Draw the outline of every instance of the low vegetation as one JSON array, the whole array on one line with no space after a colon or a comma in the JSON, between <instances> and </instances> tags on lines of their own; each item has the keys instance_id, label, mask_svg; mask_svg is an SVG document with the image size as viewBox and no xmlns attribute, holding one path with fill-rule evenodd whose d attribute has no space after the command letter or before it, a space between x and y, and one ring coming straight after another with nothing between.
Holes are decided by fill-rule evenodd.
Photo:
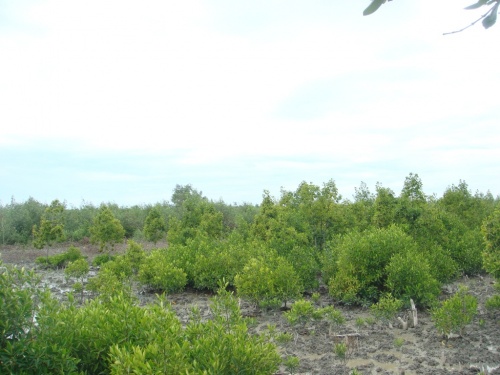
<instances>
[{"instance_id":1,"label":"low vegetation","mask_svg":"<svg viewBox=\"0 0 500 375\"><path fill-rule=\"evenodd\" d=\"M425 196L419 176L410 173L399 196L378 184L374 194L362 183L352 200L343 199L332 180L320 187L303 182L295 191L282 191L278 200L265 191L261 206L233 205L210 201L190 186L176 186L171 203L126 208L104 203L99 208L86 204L79 209L68 209L57 200L47 207L31 199L21 205L13 201L0 209L3 244L32 244L48 253L36 259L36 266L46 268L66 268L66 276L76 282L74 289L81 295L80 302L58 303L38 290L18 286L35 284L34 275L4 266L0 304L2 344L0 351L0 366L18 373L187 373L227 373L233 367L242 373L271 373L282 363L275 346L263 337L249 335L231 291L261 309L282 309L291 326L306 326L309 321L327 321L332 335L346 320L333 306L318 306L320 286L326 286L329 295L336 304L369 306L375 318L389 322L413 300L419 308L430 309L437 329L442 334L465 334L464 329L474 316L478 302L463 289L440 305L437 301L442 285L462 275L475 275L486 271L499 279L500 240L500 200L489 194L471 194L465 182L450 186L441 198ZM187 326L183 327L164 299L146 308L137 306L133 292L135 287L161 294L177 293L187 287L215 292L211 321L202 320L195 313ZM48 247L63 239L97 246L102 253L91 261L98 274L89 278L89 264L78 248L72 245L64 252L49 256ZM499 308L497 295L488 300L487 308ZM294 372L296 360L288 356L287 368ZM125 252L115 252L115 245L127 242ZM9 299L18 298L20 305L6 306ZM141 243L151 241L153 249L146 251ZM35 361L40 361L40 370L33 370ZM340 342L335 354L343 356ZM84 302L85 290L93 297ZM131 323L123 327L124 319Z\"/></svg>"},{"instance_id":2,"label":"low vegetation","mask_svg":"<svg viewBox=\"0 0 500 375\"><path fill-rule=\"evenodd\" d=\"M465 327L470 324L477 313L477 309L478 305L477 298L469 294L467 288L463 286L460 286L458 291L451 297L441 303L439 307L434 308L431 312L436 327L440 333L447 337L451 334L458 334L463 337L465 331Z\"/></svg>"},{"instance_id":3,"label":"low vegetation","mask_svg":"<svg viewBox=\"0 0 500 375\"><path fill-rule=\"evenodd\" d=\"M281 360L276 347L263 336L249 335L246 322L241 315L236 298L222 287L212 301L212 319L204 322L195 311L189 323L184 328L165 299L161 298L154 304L140 308L135 301L118 293L106 299L96 298L78 307L70 296L68 304L61 304L52 299L49 293L41 292L36 288L37 278L33 273L11 267L5 267L0 263L3 271L0 275L2 298L0 302L0 373L59 374L75 374L80 373L101 374L106 373L113 374L136 373L146 374L169 373L229 373L270 374L277 370Z\"/></svg>"},{"instance_id":4,"label":"low vegetation","mask_svg":"<svg viewBox=\"0 0 500 375\"><path fill-rule=\"evenodd\" d=\"M60 268L64 268L71 262L73 262L84 258L80 249L74 246L70 246L67 251L62 253L46 257L47 256L38 257L35 262L38 265L44 268L50 268L55 269Z\"/></svg>"}]
</instances>

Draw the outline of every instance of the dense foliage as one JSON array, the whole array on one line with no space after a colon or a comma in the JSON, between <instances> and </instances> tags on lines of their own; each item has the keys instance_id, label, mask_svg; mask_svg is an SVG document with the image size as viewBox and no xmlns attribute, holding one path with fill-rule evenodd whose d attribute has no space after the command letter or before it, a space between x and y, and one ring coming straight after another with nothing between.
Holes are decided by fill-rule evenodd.
<instances>
[{"instance_id":1,"label":"dense foliage","mask_svg":"<svg viewBox=\"0 0 500 375\"><path fill-rule=\"evenodd\" d=\"M183 270L172 265L168 260L163 251L157 249L147 256L142 262L139 268L138 277L139 281L145 285L155 290L167 293L171 293L179 291L183 289L187 283L186 274Z\"/></svg>"},{"instance_id":2,"label":"dense foliage","mask_svg":"<svg viewBox=\"0 0 500 375\"><path fill-rule=\"evenodd\" d=\"M77 210L55 200L48 207L31 198L23 203L12 202L0 208L1 244L29 244L47 248L64 239L86 245L91 242L106 252L93 259L93 265L101 267L97 275L89 278L89 264L75 245L56 255L38 257L37 264L44 267L63 268L81 297L77 304L71 296L68 303L57 302L39 288L34 274L0 264L0 372L37 374L218 373L268 374L278 370L280 359L275 346L262 336L248 334L247 321L241 317L237 301L227 289L261 307L280 308L294 302L286 318L296 328L315 320L327 320L331 331L344 323L344 317L332 305L315 308L312 302L303 299L306 291L318 296L319 286L326 285L335 302L370 306L375 316L390 321L398 310L412 299L421 307L432 307L432 315L438 329L445 334L462 331L476 313L477 302L462 289L438 307L436 300L442 284L462 275L473 275L486 271L499 278L500 199L489 194L471 193L465 182L450 186L441 198L425 196L419 175L411 174L405 179L400 195L378 183L373 194L363 182L350 200L341 198L332 179L321 187L303 181L295 191L282 190L279 199L265 191L261 205L233 205L210 201L190 186L176 186L171 202L148 206L120 207L105 203L98 208L86 203ZM212 303L211 319L201 319L199 312L194 310L190 321L182 324L164 299L146 307L138 307L133 291L138 289L164 293L176 293L186 287L219 292ZM110 254L113 247L128 238L126 250ZM498 295L488 301L488 308L498 308Z\"/></svg>"},{"instance_id":3,"label":"dense foliage","mask_svg":"<svg viewBox=\"0 0 500 375\"><path fill-rule=\"evenodd\" d=\"M277 370L281 359L274 344L270 343L262 335L249 335L245 319L241 315L237 300L222 287L212 301L211 319L202 321L199 314L194 311L190 321L184 327L165 299L161 298L155 303L141 308L134 300L119 293L107 299L97 298L78 307L70 296L68 304L59 304L46 292L40 292L36 277L31 273L11 267L3 267L0 263L0 372L20 374L176 374L184 373L199 374L270 374Z\"/></svg>"},{"instance_id":4,"label":"dense foliage","mask_svg":"<svg viewBox=\"0 0 500 375\"><path fill-rule=\"evenodd\" d=\"M293 267L285 258L274 255L269 256L250 259L243 269L235 278L235 284L239 295L252 301L257 304L281 307L283 302L286 308L286 302L299 298L304 290L300 279Z\"/></svg>"},{"instance_id":5,"label":"dense foliage","mask_svg":"<svg viewBox=\"0 0 500 375\"><path fill-rule=\"evenodd\" d=\"M265 191L260 205L227 205L223 201L213 202L189 185L176 187L169 202L165 201L152 206L121 207L110 203L95 207L85 201L80 208L69 208L57 200L46 206L31 198L23 203L14 202L0 207L1 237L2 244L42 244L47 247L64 238L71 241L94 242L102 250L110 250L125 239L130 240L125 254L113 256L109 254L94 259L94 265L102 265L99 275L90 280L88 287L100 294L111 296L111 286L126 285L121 289L124 294L131 290L133 283L139 283L148 288L171 293L187 286L202 290L217 290L219 281L223 279L242 296L260 305L282 305L301 297L304 291L314 292L320 284L327 285L330 293L337 301L370 305L388 293L407 304L411 297L419 305L430 306L438 293L441 284L450 281L463 274L472 275L486 271L498 276L499 199L488 193L471 193L464 180L449 187L440 198L423 194L423 184L418 175L410 173L405 179L400 195L378 183L373 194L364 182L357 188L352 200L342 198L333 179L320 186L303 182L293 191L282 190L278 198ZM37 261L49 267L65 267L72 260L65 253ZM146 252L138 242L152 241L154 252ZM50 237L50 228L57 228L57 236ZM43 233L47 233L46 240L41 242Z\"/></svg>"},{"instance_id":6,"label":"dense foliage","mask_svg":"<svg viewBox=\"0 0 500 375\"><path fill-rule=\"evenodd\" d=\"M164 218L161 214L158 208L153 207L149 212L145 220L143 232L145 237L148 241L154 242L155 244L165 236L166 236L167 227L166 222Z\"/></svg>"},{"instance_id":7,"label":"dense foliage","mask_svg":"<svg viewBox=\"0 0 500 375\"><path fill-rule=\"evenodd\" d=\"M500 207L497 207L494 213L487 218L484 222L482 228L486 249L483 254L485 269L494 276L497 280L500 279Z\"/></svg>"}]
</instances>

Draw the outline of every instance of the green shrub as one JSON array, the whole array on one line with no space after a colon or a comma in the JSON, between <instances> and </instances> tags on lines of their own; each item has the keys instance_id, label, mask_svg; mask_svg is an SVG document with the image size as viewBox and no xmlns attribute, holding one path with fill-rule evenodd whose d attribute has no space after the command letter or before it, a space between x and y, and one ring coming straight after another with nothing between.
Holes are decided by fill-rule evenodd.
<instances>
[{"instance_id":1,"label":"green shrub","mask_svg":"<svg viewBox=\"0 0 500 375\"><path fill-rule=\"evenodd\" d=\"M338 244L342 242L343 236L337 235L332 241L327 242L325 249L320 256L321 275L323 280L327 282L339 271L338 264L339 253L343 250Z\"/></svg>"},{"instance_id":2,"label":"green shrub","mask_svg":"<svg viewBox=\"0 0 500 375\"><path fill-rule=\"evenodd\" d=\"M153 207L148 214L145 220L143 229L144 237L149 241L154 242L155 245L161 239L166 237L167 227L166 222L160 211L158 207Z\"/></svg>"},{"instance_id":3,"label":"green shrub","mask_svg":"<svg viewBox=\"0 0 500 375\"><path fill-rule=\"evenodd\" d=\"M272 290L274 281L272 277L272 270L264 259L260 258L261 259L252 258L244 268L242 272L235 277L235 283L238 293L241 297L249 299L252 302L256 304L264 300L272 298Z\"/></svg>"},{"instance_id":4,"label":"green shrub","mask_svg":"<svg viewBox=\"0 0 500 375\"><path fill-rule=\"evenodd\" d=\"M5 374L19 374L42 375L50 374L65 375L80 375L77 366L80 360L71 356L70 352L66 347L56 344L48 346L41 340L21 340L19 341L9 342L3 350L0 350L0 373Z\"/></svg>"},{"instance_id":5,"label":"green shrub","mask_svg":"<svg viewBox=\"0 0 500 375\"><path fill-rule=\"evenodd\" d=\"M483 272L482 267L482 254L484 246L483 238L479 230L467 230L460 238L456 246L451 253L452 257L456 262L461 273L468 275L475 275Z\"/></svg>"},{"instance_id":6,"label":"green shrub","mask_svg":"<svg viewBox=\"0 0 500 375\"><path fill-rule=\"evenodd\" d=\"M329 332L331 335L332 331L332 330L336 332L337 328L344 324L346 320L342 313L338 310L336 309L332 306L326 306L326 307L319 309L318 310L320 315L328 322L329 326Z\"/></svg>"},{"instance_id":7,"label":"green shrub","mask_svg":"<svg viewBox=\"0 0 500 375\"><path fill-rule=\"evenodd\" d=\"M286 306L287 302L300 297L303 292L303 287L300 279L294 269L285 258L274 255L270 255L266 258L260 257L251 259L240 274L235 277L235 285L240 296L248 299L257 304L266 304L276 305L274 301L278 301Z\"/></svg>"},{"instance_id":8,"label":"green shrub","mask_svg":"<svg viewBox=\"0 0 500 375\"><path fill-rule=\"evenodd\" d=\"M435 279L441 283L446 283L451 281L455 279L460 271L458 263L454 259L450 251L444 249L438 245L434 245L422 251L429 265L429 269L431 274Z\"/></svg>"},{"instance_id":9,"label":"green shrub","mask_svg":"<svg viewBox=\"0 0 500 375\"><path fill-rule=\"evenodd\" d=\"M57 200L54 200L46 209L40 220L39 225L34 225L32 230L33 238L33 246L38 249L47 248L46 256L49 257L49 252L48 248L55 242L62 242L65 238L63 219L63 215L65 208L63 204Z\"/></svg>"},{"instance_id":10,"label":"green shrub","mask_svg":"<svg viewBox=\"0 0 500 375\"><path fill-rule=\"evenodd\" d=\"M16 341L26 336L26 330L33 326L33 319L37 309L36 301L34 297L40 294L37 288L40 280L33 271L26 271L24 268L20 269L10 266L5 266L0 260L0 349L3 349L9 341Z\"/></svg>"},{"instance_id":11,"label":"green shrub","mask_svg":"<svg viewBox=\"0 0 500 375\"><path fill-rule=\"evenodd\" d=\"M468 289L464 286L460 286L458 291L450 298L442 302L441 306L433 309L431 312L432 317L439 332L448 336L452 333L457 333L463 336L465 327L469 324L477 313L477 299L468 293Z\"/></svg>"},{"instance_id":12,"label":"green shrub","mask_svg":"<svg viewBox=\"0 0 500 375\"><path fill-rule=\"evenodd\" d=\"M55 254L57 255L37 257L35 260L35 264L39 265L44 268L49 268L53 269L64 268L65 264L67 263L64 254Z\"/></svg>"},{"instance_id":13,"label":"green shrub","mask_svg":"<svg viewBox=\"0 0 500 375\"><path fill-rule=\"evenodd\" d=\"M163 249L158 249L158 251L163 251L169 263L178 268L182 269L186 273L188 282L192 285L195 276L194 265L196 261L196 256L203 249L197 246L200 244L193 240L189 240L187 245L177 244L168 245L170 247Z\"/></svg>"},{"instance_id":14,"label":"green shrub","mask_svg":"<svg viewBox=\"0 0 500 375\"><path fill-rule=\"evenodd\" d=\"M128 346L121 346L116 345L111 348L111 374L115 375L128 373L153 374L179 374L184 373L203 374L270 374L276 372L281 361L274 345L268 342L264 336L249 334L245 321L242 317L236 299L227 291L220 289L217 295L212 301L211 308L213 319L203 322L198 314L194 314L184 331L180 331L178 322L175 326L175 332L164 334L161 329L155 330L151 336L154 340L146 345Z\"/></svg>"},{"instance_id":15,"label":"green shrub","mask_svg":"<svg viewBox=\"0 0 500 375\"><path fill-rule=\"evenodd\" d=\"M385 290L385 281L387 277L387 266L395 254L402 254L412 250L416 251L417 246L413 239L397 226L391 226L387 228L373 228L363 232L351 232L336 241L336 245L331 251L337 256L337 272L329 281L330 292L332 296L345 302L377 301L380 293Z\"/></svg>"},{"instance_id":16,"label":"green shrub","mask_svg":"<svg viewBox=\"0 0 500 375\"><path fill-rule=\"evenodd\" d=\"M48 346L56 344L66 347L69 351L71 356L79 360L78 367L79 371L91 374L109 373L110 359L110 348L114 345L120 345L130 347L141 345L146 345L164 336L172 340L182 341L181 336L177 333L181 331L180 322L168 305L162 304L162 302L142 308L138 306L131 300L118 294L106 300L96 299L88 302L79 308L72 304L59 306L55 313L40 314L39 321L41 331L38 338Z\"/></svg>"},{"instance_id":17,"label":"green shrub","mask_svg":"<svg viewBox=\"0 0 500 375\"><path fill-rule=\"evenodd\" d=\"M0 338L0 372L22 374L122 374L126 373L155 374L207 373L216 374L240 373L245 374L268 374L277 372L281 359L275 347L264 336L248 334L247 322L241 315L237 300L223 288L212 300L211 309L213 319L203 322L200 316L194 317L184 329L170 306L162 299L152 305L141 307L118 292L106 299L98 298L77 307L71 295L67 304L60 304L47 293L40 293L36 286L37 280L32 273L0 266L0 315L0 326L2 334ZM105 269L103 273L116 277L111 271ZM32 324L36 313L38 325Z\"/></svg>"},{"instance_id":18,"label":"green shrub","mask_svg":"<svg viewBox=\"0 0 500 375\"><path fill-rule=\"evenodd\" d=\"M440 285L438 281L432 277L429 265L424 255L416 251L407 251L406 253L400 254L394 254L386 268L387 276L386 284L387 288L395 298L403 300L409 306L409 300L413 299L415 303L424 306L429 306L433 303L440 292Z\"/></svg>"},{"instance_id":19,"label":"green shrub","mask_svg":"<svg viewBox=\"0 0 500 375\"><path fill-rule=\"evenodd\" d=\"M107 270L111 272L117 276L119 280L130 283L132 278L134 275L134 270L132 264L128 258L123 255L119 255L114 258L115 259L106 263L101 266L101 270Z\"/></svg>"},{"instance_id":20,"label":"green shrub","mask_svg":"<svg viewBox=\"0 0 500 375\"><path fill-rule=\"evenodd\" d=\"M293 267L300 279L305 290L314 290L318 288L319 284L318 279L318 275L322 269L316 258L317 252L313 247L301 246L294 246L284 257Z\"/></svg>"},{"instance_id":21,"label":"green shrub","mask_svg":"<svg viewBox=\"0 0 500 375\"><path fill-rule=\"evenodd\" d=\"M344 268L339 270L334 277L331 278L328 283L329 293L332 297L343 302L343 303L350 304L360 301L357 296L361 288L361 284L357 277L354 274L353 267L351 264L348 268Z\"/></svg>"},{"instance_id":22,"label":"green shrub","mask_svg":"<svg viewBox=\"0 0 500 375\"><path fill-rule=\"evenodd\" d=\"M84 287L83 283L85 278L89 272L89 265L86 259L79 259L69 263L65 270L66 279L71 278L77 279L73 286L73 290L80 293L81 300L83 303L84 293Z\"/></svg>"},{"instance_id":23,"label":"green shrub","mask_svg":"<svg viewBox=\"0 0 500 375\"><path fill-rule=\"evenodd\" d=\"M312 319L315 311L315 309L311 301L304 300L298 300L293 304L291 309L284 314L288 322L293 325L298 324L303 324Z\"/></svg>"},{"instance_id":24,"label":"green shrub","mask_svg":"<svg viewBox=\"0 0 500 375\"><path fill-rule=\"evenodd\" d=\"M80 248L71 245L65 253L65 257L68 262L71 262L84 258L80 249Z\"/></svg>"},{"instance_id":25,"label":"green shrub","mask_svg":"<svg viewBox=\"0 0 500 375\"><path fill-rule=\"evenodd\" d=\"M500 280L500 206L498 206L492 214L485 219L481 227L481 231L486 247L483 253L483 266L485 270L498 280Z\"/></svg>"},{"instance_id":26,"label":"green shrub","mask_svg":"<svg viewBox=\"0 0 500 375\"><path fill-rule=\"evenodd\" d=\"M114 246L122 241L125 236L125 230L120 221L114 215L110 208L104 204L101 204L99 211L93 220L93 223L89 230L91 235L90 238L91 243L99 245L99 251L109 252L114 250Z\"/></svg>"},{"instance_id":27,"label":"green shrub","mask_svg":"<svg viewBox=\"0 0 500 375\"><path fill-rule=\"evenodd\" d=\"M88 280L87 286L87 290L98 294L101 300L107 300L119 294L124 298L133 299L132 294L133 269L129 260L124 256L114 256L112 260L107 262L102 265L100 270L96 276Z\"/></svg>"},{"instance_id":28,"label":"green shrub","mask_svg":"<svg viewBox=\"0 0 500 375\"><path fill-rule=\"evenodd\" d=\"M273 275L273 280L274 286L273 291L274 297L283 303L286 308L287 302L298 298L303 294L304 289L302 281L292 265L284 258L278 257L274 265Z\"/></svg>"},{"instance_id":29,"label":"green shrub","mask_svg":"<svg viewBox=\"0 0 500 375\"><path fill-rule=\"evenodd\" d=\"M156 250L146 257L139 268L138 279L141 283L153 289L169 293L177 292L183 289L187 282L186 273L181 269L173 266L168 260L163 251Z\"/></svg>"},{"instance_id":30,"label":"green shrub","mask_svg":"<svg viewBox=\"0 0 500 375\"><path fill-rule=\"evenodd\" d=\"M68 355L66 348L62 345L48 345L37 338L40 332L40 326L35 323L34 316L40 317L47 306L55 303L48 292L42 291L39 287L39 279L34 272L3 265L0 260L0 374L33 374L38 375L49 374L76 374L76 366L78 360ZM53 324L58 320L54 319Z\"/></svg>"},{"instance_id":31,"label":"green shrub","mask_svg":"<svg viewBox=\"0 0 500 375\"><path fill-rule=\"evenodd\" d=\"M95 257L92 262L93 266L99 267L110 261L114 260L116 257L115 255L111 255L111 254L106 253L104 254L100 254L96 256Z\"/></svg>"},{"instance_id":32,"label":"green shrub","mask_svg":"<svg viewBox=\"0 0 500 375\"><path fill-rule=\"evenodd\" d=\"M138 243L132 240L128 240L127 247L125 253L125 258L131 266L133 274L137 274L141 264L146 257L146 254L143 247Z\"/></svg>"},{"instance_id":33,"label":"green shrub","mask_svg":"<svg viewBox=\"0 0 500 375\"><path fill-rule=\"evenodd\" d=\"M95 277L89 279L87 285L87 289L90 291L98 294L101 300L105 301L117 295L121 295L123 298L132 299L132 293L131 284L125 282L118 277L111 269L103 268L99 272Z\"/></svg>"},{"instance_id":34,"label":"green shrub","mask_svg":"<svg viewBox=\"0 0 500 375\"><path fill-rule=\"evenodd\" d=\"M202 231L191 238L187 239L186 244L169 244L168 249L164 249L168 261L174 266L180 268L186 273L187 277L188 283L198 289L202 289L217 290L218 281L224 278L230 285L234 285L234 278L243 268L250 258L260 251L257 247L252 247L252 244L244 242L239 236L231 236L226 240L222 241L218 239L212 238Z\"/></svg>"},{"instance_id":35,"label":"green shrub","mask_svg":"<svg viewBox=\"0 0 500 375\"><path fill-rule=\"evenodd\" d=\"M81 281L88 273L90 271L88 262L84 259L79 259L69 263L65 270L65 274L67 278L74 278Z\"/></svg>"},{"instance_id":36,"label":"green shrub","mask_svg":"<svg viewBox=\"0 0 500 375\"><path fill-rule=\"evenodd\" d=\"M198 374L204 371L210 373L227 374L231 373L246 374L268 374L275 373L278 369L281 359L274 344L268 342L264 335L252 335L248 333L247 323L246 319L242 318L237 299L223 288L220 288L216 297L213 298L210 308L214 318L206 322L203 336L199 337L198 331L201 320L194 319L188 326L186 330L188 340L194 344L191 353L191 358L196 358Z\"/></svg>"},{"instance_id":37,"label":"green shrub","mask_svg":"<svg viewBox=\"0 0 500 375\"><path fill-rule=\"evenodd\" d=\"M462 268L461 259L463 257L462 250L468 251L460 244L463 234L468 230L459 216L455 214L445 210L437 205L428 205L423 207L421 213L409 229L410 233L414 236L420 247L426 254L430 262L434 277L443 283L451 279L445 273L441 273L440 269L442 265L446 266L446 263L441 262L435 267L431 259L436 248L439 252L444 253L453 260L453 264L457 269ZM446 270L446 267L441 270Z\"/></svg>"},{"instance_id":38,"label":"green shrub","mask_svg":"<svg viewBox=\"0 0 500 375\"><path fill-rule=\"evenodd\" d=\"M234 285L234 279L237 273L241 271L243 265L240 260L237 253L231 253L228 248L220 247L216 247L215 244L205 254L197 254L193 266L193 286L198 289L206 289L214 291L218 290L218 282L223 279L227 281L230 285Z\"/></svg>"},{"instance_id":39,"label":"green shrub","mask_svg":"<svg viewBox=\"0 0 500 375\"><path fill-rule=\"evenodd\" d=\"M385 322L389 322L395 317L397 313L403 306L403 301L395 298L389 293L387 293L381 297L377 303L372 305L370 309L375 318L381 320Z\"/></svg>"},{"instance_id":40,"label":"green shrub","mask_svg":"<svg viewBox=\"0 0 500 375\"><path fill-rule=\"evenodd\" d=\"M44 256L36 258L35 263L45 268L57 269L61 268L65 268L69 262L75 261L79 259L83 259L84 257L82 254L80 249L72 245L68 249L67 251L62 253L50 256Z\"/></svg>"}]
</instances>

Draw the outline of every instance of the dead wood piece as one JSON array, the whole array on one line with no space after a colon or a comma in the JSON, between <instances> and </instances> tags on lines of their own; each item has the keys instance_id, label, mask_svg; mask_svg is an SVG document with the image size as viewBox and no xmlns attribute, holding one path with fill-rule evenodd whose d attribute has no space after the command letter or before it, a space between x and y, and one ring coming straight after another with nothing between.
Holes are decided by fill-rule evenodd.
<instances>
[{"instance_id":1,"label":"dead wood piece","mask_svg":"<svg viewBox=\"0 0 500 375\"><path fill-rule=\"evenodd\" d=\"M404 320L400 317L397 318L400 322L403 330L407 330L408 328L408 318L406 315Z\"/></svg>"},{"instance_id":2,"label":"dead wood piece","mask_svg":"<svg viewBox=\"0 0 500 375\"><path fill-rule=\"evenodd\" d=\"M410 299L411 306L412 322L412 327L414 328L417 326L418 322L418 316L416 306L413 300L414 299Z\"/></svg>"}]
</instances>

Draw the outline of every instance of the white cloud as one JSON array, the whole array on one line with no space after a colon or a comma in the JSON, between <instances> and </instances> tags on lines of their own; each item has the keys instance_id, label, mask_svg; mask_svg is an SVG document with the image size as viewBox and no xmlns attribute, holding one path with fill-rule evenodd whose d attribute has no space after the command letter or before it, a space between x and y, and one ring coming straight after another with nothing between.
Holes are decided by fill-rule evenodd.
<instances>
[{"instance_id":1,"label":"white cloud","mask_svg":"<svg viewBox=\"0 0 500 375\"><path fill-rule=\"evenodd\" d=\"M0 49L5 57L0 62L0 101L2 105L0 145L11 148L62 148L77 155L138 155L145 168L165 160L196 175L202 165L208 171L259 160L253 173L273 171L294 181L328 175L338 180L367 176L392 178L402 182L400 174L435 168L452 168L454 159L458 176L463 165L479 170L473 163L485 157L496 157L492 140L498 140L496 95L500 77L492 67L498 65L500 56L494 52L500 26L484 32L480 25L459 34L444 37L440 34L469 24L477 14L463 11L455 0L386 3L374 16L361 18L362 4L347 3L342 5L326 1L313 3L270 0L245 3L188 0L183 2L87 1L40 0L10 11L16 13L16 28L0 30ZM107 176L98 171L92 180L106 182ZM118 180L130 175L117 169ZM266 175L254 178L255 182L270 178ZM257 186L257 194L267 186ZM236 176L237 168L229 169Z\"/></svg>"}]
</instances>

